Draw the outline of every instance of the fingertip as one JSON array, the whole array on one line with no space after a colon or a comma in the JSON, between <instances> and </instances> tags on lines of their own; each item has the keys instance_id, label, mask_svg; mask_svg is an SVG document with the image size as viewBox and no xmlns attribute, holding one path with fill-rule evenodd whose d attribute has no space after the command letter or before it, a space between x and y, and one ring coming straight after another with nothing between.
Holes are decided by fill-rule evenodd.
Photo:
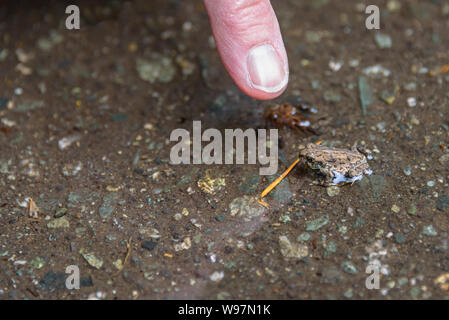
<instances>
[{"instance_id":1,"label":"fingertip","mask_svg":"<svg viewBox=\"0 0 449 320\"><path fill-rule=\"evenodd\" d=\"M269 0L234 0L218 3L212 0L205 0L218 50L227 71L238 87L247 94L255 99L264 100L276 98L284 92L287 86L289 74L288 60L278 22Z\"/></svg>"},{"instance_id":2,"label":"fingertip","mask_svg":"<svg viewBox=\"0 0 449 320\"><path fill-rule=\"evenodd\" d=\"M245 84L241 85L239 85L239 80L234 80L237 85L244 93L253 98L259 100L269 100L274 99L278 97L284 93L287 87L288 81L279 91L275 92L267 92L249 86Z\"/></svg>"}]
</instances>

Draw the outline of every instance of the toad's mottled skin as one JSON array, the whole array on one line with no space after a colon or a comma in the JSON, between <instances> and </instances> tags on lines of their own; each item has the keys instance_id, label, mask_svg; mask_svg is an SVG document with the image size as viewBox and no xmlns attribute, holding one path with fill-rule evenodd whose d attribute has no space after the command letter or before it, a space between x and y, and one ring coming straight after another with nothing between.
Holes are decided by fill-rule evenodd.
<instances>
[{"instance_id":1,"label":"toad's mottled skin","mask_svg":"<svg viewBox=\"0 0 449 320\"><path fill-rule=\"evenodd\" d=\"M304 149L300 151L299 156L302 162L312 169L314 170L318 170L323 177L321 184L327 186L332 185L336 185L340 183L352 183L362 179L364 175L370 175L372 172L365 156L354 147L350 150L326 147L317 144L309 143Z\"/></svg>"}]
</instances>

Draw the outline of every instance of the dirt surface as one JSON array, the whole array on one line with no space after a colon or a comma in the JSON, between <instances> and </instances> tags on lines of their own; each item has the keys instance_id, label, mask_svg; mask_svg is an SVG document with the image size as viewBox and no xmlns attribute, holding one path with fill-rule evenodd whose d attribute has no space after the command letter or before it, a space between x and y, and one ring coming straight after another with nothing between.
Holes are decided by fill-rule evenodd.
<instances>
[{"instance_id":1,"label":"dirt surface","mask_svg":"<svg viewBox=\"0 0 449 320\"><path fill-rule=\"evenodd\" d=\"M81 9L81 30L65 29L65 5L60 1L5 1L0 9L0 299L180 299L440 299L449 297L449 168L449 74L443 66L449 63L449 1L272 1L281 26L290 62L290 81L287 91L275 101L260 102L243 95L227 76L215 48L204 7L200 1L74 1ZM280 157L278 174L295 160L302 145L322 139L323 145L349 148L356 143L373 152L369 163L374 174L354 184L331 188L315 186L313 174L298 166L266 200L271 206L266 210L253 201L273 177L259 176L259 165L170 165L170 132L178 127L192 131L192 120L200 120L205 128L265 128L264 108L280 102L296 103L306 100L319 111L310 117L318 135L307 134L286 128L280 130ZM365 6L376 3L381 9L381 31L365 29ZM377 260L380 264L380 290L365 288L367 266ZM70 290L65 287L67 265L79 266L82 288ZM38 219L29 216L29 197L39 208ZM381 65L380 74L368 74L367 68ZM150 71L157 69L161 72L153 79Z\"/></svg>"}]
</instances>

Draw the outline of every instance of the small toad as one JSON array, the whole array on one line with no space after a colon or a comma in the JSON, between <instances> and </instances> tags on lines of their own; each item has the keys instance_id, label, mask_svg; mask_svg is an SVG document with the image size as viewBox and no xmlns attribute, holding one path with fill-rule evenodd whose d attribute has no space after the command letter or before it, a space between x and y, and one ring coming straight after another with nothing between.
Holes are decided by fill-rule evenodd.
<instances>
[{"instance_id":1,"label":"small toad","mask_svg":"<svg viewBox=\"0 0 449 320\"><path fill-rule=\"evenodd\" d=\"M325 185L323 186L335 185L342 183L353 183L363 178L363 175L371 175L372 171L369 166L366 156L360 152L354 145L351 150L327 147L316 144L310 143L299 153L299 157L303 163L313 170L317 170L322 177L320 184Z\"/></svg>"},{"instance_id":2,"label":"small toad","mask_svg":"<svg viewBox=\"0 0 449 320\"><path fill-rule=\"evenodd\" d=\"M300 151L298 159L262 192L258 201L263 206L268 207L268 205L263 199L268 193L280 183L297 164L301 162L313 170L317 170L322 177L320 184L325 186L336 185L342 183L353 183L363 178L363 175L371 175L372 171L369 167L366 156L355 147L350 150L321 146L321 141L315 144L309 143L304 149Z\"/></svg>"}]
</instances>

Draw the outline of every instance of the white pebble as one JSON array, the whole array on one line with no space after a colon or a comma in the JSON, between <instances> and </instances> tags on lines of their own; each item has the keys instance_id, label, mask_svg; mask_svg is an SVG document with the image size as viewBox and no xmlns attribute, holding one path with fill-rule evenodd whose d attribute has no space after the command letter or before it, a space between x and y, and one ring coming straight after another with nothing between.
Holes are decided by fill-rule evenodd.
<instances>
[{"instance_id":1,"label":"white pebble","mask_svg":"<svg viewBox=\"0 0 449 320\"><path fill-rule=\"evenodd\" d=\"M339 71L343 65L343 62L341 61L330 61L329 64L330 69L334 71L335 72Z\"/></svg>"},{"instance_id":2,"label":"white pebble","mask_svg":"<svg viewBox=\"0 0 449 320\"><path fill-rule=\"evenodd\" d=\"M416 98L412 97L410 97L407 99L407 103L409 107L416 107L417 103L417 102Z\"/></svg>"},{"instance_id":3,"label":"white pebble","mask_svg":"<svg viewBox=\"0 0 449 320\"><path fill-rule=\"evenodd\" d=\"M58 142L58 146L60 150L63 150L70 146L71 144L80 139L81 138L77 135L73 135L71 136L65 137L59 140Z\"/></svg>"},{"instance_id":4,"label":"white pebble","mask_svg":"<svg viewBox=\"0 0 449 320\"><path fill-rule=\"evenodd\" d=\"M217 282L222 280L224 276L224 272L223 271L217 272L219 271L215 271L210 277L210 281L211 279L212 281Z\"/></svg>"}]
</instances>

